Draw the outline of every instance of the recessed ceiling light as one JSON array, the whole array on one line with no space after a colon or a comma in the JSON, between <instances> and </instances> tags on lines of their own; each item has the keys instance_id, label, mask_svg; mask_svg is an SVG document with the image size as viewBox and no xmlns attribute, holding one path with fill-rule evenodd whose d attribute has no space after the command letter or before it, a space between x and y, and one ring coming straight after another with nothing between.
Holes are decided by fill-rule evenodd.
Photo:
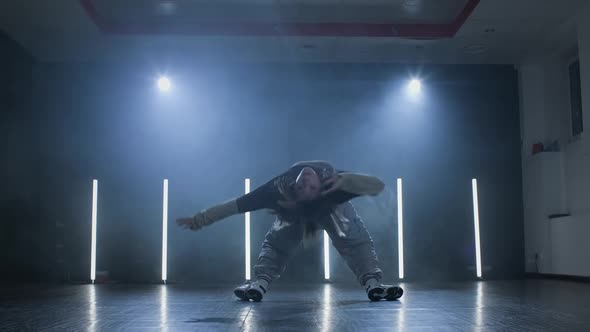
<instances>
[{"instance_id":1,"label":"recessed ceiling light","mask_svg":"<svg viewBox=\"0 0 590 332\"><path fill-rule=\"evenodd\" d=\"M464 47L464 51L469 54L479 54L484 53L487 49L487 47L485 45L481 44L475 44L473 45L469 45Z\"/></svg>"},{"instance_id":2,"label":"recessed ceiling light","mask_svg":"<svg viewBox=\"0 0 590 332\"><path fill-rule=\"evenodd\" d=\"M403 2L403 6L408 6L413 7L418 6L421 1L422 0L404 0Z\"/></svg>"},{"instance_id":3,"label":"recessed ceiling light","mask_svg":"<svg viewBox=\"0 0 590 332\"><path fill-rule=\"evenodd\" d=\"M415 15L419 14L419 13L423 6L422 7L423 1L421 0L404 0L402 3L402 10L403 10L408 14Z\"/></svg>"},{"instance_id":4,"label":"recessed ceiling light","mask_svg":"<svg viewBox=\"0 0 590 332\"><path fill-rule=\"evenodd\" d=\"M163 1L158 5L159 7L159 11L161 14L168 15L172 15L176 14L177 10L177 4L171 1Z\"/></svg>"}]
</instances>

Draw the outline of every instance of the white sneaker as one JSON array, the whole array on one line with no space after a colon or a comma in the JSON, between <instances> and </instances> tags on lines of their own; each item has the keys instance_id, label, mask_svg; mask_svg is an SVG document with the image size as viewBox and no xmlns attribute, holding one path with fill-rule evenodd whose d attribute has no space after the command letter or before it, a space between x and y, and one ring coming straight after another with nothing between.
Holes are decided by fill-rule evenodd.
<instances>
[{"instance_id":1,"label":"white sneaker","mask_svg":"<svg viewBox=\"0 0 590 332\"><path fill-rule=\"evenodd\" d=\"M403 290L401 287L389 285L384 285L380 283L369 283L365 285L368 297L372 301L378 301L384 299L388 301L393 301L399 299L403 294Z\"/></svg>"},{"instance_id":2,"label":"white sneaker","mask_svg":"<svg viewBox=\"0 0 590 332\"><path fill-rule=\"evenodd\" d=\"M267 282L263 280L257 280L252 282L248 282L248 281L234 289L234 293L236 297L242 301L249 301L251 300L255 302L259 302L262 300L263 296L266 292L266 286L268 286Z\"/></svg>"},{"instance_id":3,"label":"white sneaker","mask_svg":"<svg viewBox=\"0 0 590 332\"><path fill-rule=\"evenodd\" d=\"M246 293L247 293L247 291L250 286L250 282L248 281L245 282L245 283L235 288L234 291L235 296L242 301L247 301L249 300Z\"/></svg>"}]
</instances>

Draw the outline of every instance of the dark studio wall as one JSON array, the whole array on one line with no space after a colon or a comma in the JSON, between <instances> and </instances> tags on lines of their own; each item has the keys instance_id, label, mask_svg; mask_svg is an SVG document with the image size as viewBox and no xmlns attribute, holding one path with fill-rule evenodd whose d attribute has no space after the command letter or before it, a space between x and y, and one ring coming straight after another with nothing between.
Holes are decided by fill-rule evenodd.
<instances>
[{"instance_id":1,"label":"dark studio wall","mask_svg":"<svg viewBox=\"0 0 590 332\"><path fill-rule=\"evenodd\" d=\"M9 273L3 273L3 278L18 280L35 278L43 269L44 262L40 255L45 239L41 236L44 226L39 218L40 204L38 189L39 173L37 138L35 132L34 115L29 109L32 80L32 71L34 60L26 50L0 31L0 151L1 157L0 172L0 255L3 267Z\"/></svg>"},{"instance_id":2,"label":"dark studio wall","mask_svg":"<svg viewBox=\"0 0 590 332\"><path fill-rule=\"evenodd\" d=\"M35 114L34 130L38 134L40 169L33 172L42 179L39 191L44 227L50 227L48 249L54 240L63 238L62 265L44 266L43 277L86 281L89 272L91 191L93 177L99 180L97 270L108 271L111 279L125 281L152 281L159 280L161 253L162 178L170 180L169 279L178 281L235 282L243 281L244 259L243 216L236 216L196 233L179 230L172 220L243 193L245 176L251 178L253 187L261 184L300 159L327 159L339 168L378 175L387 182L386 192L375 198L358 198L354 202L375 241L387 279L395 279L397 272L396 177L404 178L406 275L409 280L468 279L473 277L474 253L471 177L479 179L482 253L487 278L521 277L522 271L523 234L520 169L518 100L515 69L508 66L426 66L419 68L425 81L422 101L409 100L404 91L405 81L416 66L361 64L231 64L210 62L198 64L177 63L165 69L173 80L173 92L162 96L153 86L160 68L143 64L40 64L34 65L31 108ZM284 275L285 281L318 280L322 279L321 236L305 241L305 250L299 250ZM252 214L252 262L273 217L261 210ZM333 275L336 281L355 281L352 275L333 249L332 253Z\"/></svg>"}]
</instances>

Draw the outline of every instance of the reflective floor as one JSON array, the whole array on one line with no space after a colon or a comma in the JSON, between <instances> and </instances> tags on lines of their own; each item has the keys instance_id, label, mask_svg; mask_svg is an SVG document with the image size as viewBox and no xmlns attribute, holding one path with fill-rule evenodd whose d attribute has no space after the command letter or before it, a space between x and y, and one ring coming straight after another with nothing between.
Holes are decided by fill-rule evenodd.
<instances>
[{"instance_id":1,"label":"reflective floor","mask_svg":"<svg viewBox=\"0 0 590 332\"><path fill-rule=\"evenodd\" d=\"M420 331L590 331L590 284L550 280L531 280L433 284L408 283L404 285L406 293L399 302L369 302L362 288L340 285L323 285L302 286L276 285L260 303L239 302L232 297L232 284L225 287L203 287L184 285L75 285L52 286L32 285L23 286L3 285L0 291L0 331L134 331L201 331L210 330L233 331L389 331L393 330Z\"/></svg>"}]
</instances>

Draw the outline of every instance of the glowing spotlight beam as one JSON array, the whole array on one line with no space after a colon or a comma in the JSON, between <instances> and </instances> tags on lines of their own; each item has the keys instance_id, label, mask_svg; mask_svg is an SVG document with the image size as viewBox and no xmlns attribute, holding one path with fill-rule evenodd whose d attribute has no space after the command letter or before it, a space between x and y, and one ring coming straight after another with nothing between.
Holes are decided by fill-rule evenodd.
<instances>
[{"instance_id":1,"label":"glowing spotlight beam","mask_svg":"<svg viewBox=\"0 0 590 332\"><path fill-rule=\"evenodd\" d=\"M163 186L163 202L162 225L162 281L166 283L167 277L167 235L168 213L168 179L164 179Z\"/></svg>"},{"instance_id":2,"label":"glowing spotlight beam","mask_svg":"<svg viewBox=\"0 0 590 332\"><path fill-rule=\"evenodd\" d=\"M479 213L478 200L478 195L477 180L472 178L473 209L474 215L475 244L476 254L476 261L477 277L480 278L482 277L482 271L480 241Z\"/></svg>"},{"instance_id":3,"label":"glowing spotlight beam","mask_svg":"<svg viewBox=\"0 0 590 332\"><path fill-rule=\"evenodd\" d=\"M93 181L92 208L91 243L91 265L90 278L92 283L94 283L96 276L96 243L97 221L97 198L98 182L95 178Z\"/></svg>"},{"instance_id":4,"label":"glowing spotlight beam","mask_svg":"<svg viewBox=\"0 0 590 332\"><path fill-rule=\"evenodd\" d=\"M246 212L245 215L245 279L250 281L251 277L251 267L250 254L251 256L250 249L250 212ZM250 191L250 179L246 177L245 182L245 194L248 194Z\"/></svg>"},{"instance_id":5,"label":"glowing spotlight beam","mask_svg":"<svg viewBox=\"0 0 590 332\"><path fill-rule=\"evenodd\" d=\"M330 260L329 241L329 237L328 233L324 230L324 276L325 280L329 280L330 278Z\"/></svg>"},{"instance_id":6,"label":"glowing spotlight beam","mask_svg":"<svg viewBox=\"0 0 590 332\"><path fill-rule=\"evenodd\" d=\"M402 179L398 177L397 182L397 191L398 221L398 249L399 279L404 279L404 255L403 232L403 214Z\"/></svg>"}]
</instances>

